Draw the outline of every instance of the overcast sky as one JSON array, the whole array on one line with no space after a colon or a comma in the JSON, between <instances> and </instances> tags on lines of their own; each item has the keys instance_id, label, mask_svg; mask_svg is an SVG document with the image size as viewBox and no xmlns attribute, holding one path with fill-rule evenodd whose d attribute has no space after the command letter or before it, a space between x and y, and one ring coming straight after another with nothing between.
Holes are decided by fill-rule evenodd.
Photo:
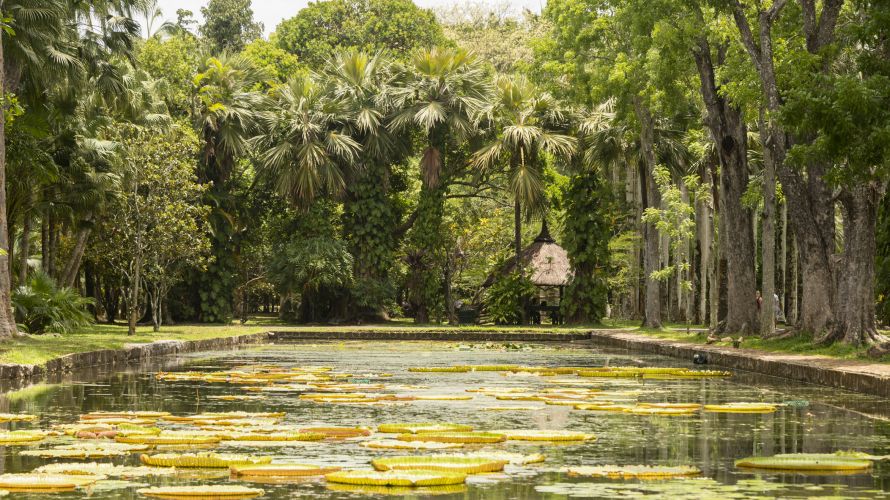
<instances>
[{"instance_id":1,"label":"overcast sky","mask_svg":"<svg viewBox=\"0 0 890 500\"><path fill-rule=\"evenodd\" d=\"M291 17L308 4L309 0L252 0L253 8L256 19L264 24L266 35L272 32L281 20ZM193 11L196 18L200 20L200 8L206 4L208 0L158 0L166 20L176 20L175 10L182 8ZM528 8L539 13L546 0L512 0L508 2L518 11L524 8ZM453 0L414 0L417 5L428 7L445 6L461 2Z\"/></svg>"}]
</instances>

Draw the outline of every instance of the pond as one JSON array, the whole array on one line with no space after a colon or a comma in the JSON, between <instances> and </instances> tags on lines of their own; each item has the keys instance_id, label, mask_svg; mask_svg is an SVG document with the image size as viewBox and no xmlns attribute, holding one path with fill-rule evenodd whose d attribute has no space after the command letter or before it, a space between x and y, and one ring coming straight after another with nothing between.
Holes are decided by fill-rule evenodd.
<instances>
[{"instance_id":1,"label":"pond","mask_svg":"<svg viewBox=\"0 0 890 500\"><path fill-rule=\"evenodd\" d=\"M58 384L45 384L8 393L0 401L2 412L37 414L37 421L5 423L7 429L49 429L54 425L76 423L80 415L95 411L151 410L183 415L213 412L286 412L281 424L298 428L318 426L376 426L389 423L446 422L471 425L476 430L566 430L596 435L595 440L560 443L510 440L493 444L469 444L456 451L497 450L547 456L543 463L506 466L503 472L468 476L466 485L446 488L394 489L329 485L320 477L243 481L230 478L227 470L181 470L176 474L99 482L87 490L93 498L139 498L138 489L148 485L217 484L243 485L265 490L265 498L356 498L368 495L473 499L667 497L673 498L828 497L890 498L890 461L877 461L867 470L843 474L767 472L737 468L734 460L750 456L769 456L782 453L828 453L851 450L877 455L890 455L890 400L746 373L704 378L579 377L570 373L475 371L454 373L409 371L409 367L437 367L467 365L518 365L536 367L662 366L701 369L690 362L580 344L470 344L419 342L318 342L270 344L243 350L197 354L166 359L159 364L121 372L85 374ZM364 383L372 392L414 396L458 396L472 399L385 401L375 404L346 404L299 399L300 392L250 392L246 385L196 380L158 379L157 369L176 372L251 371L259 368L270 370L328 366L358 393ZM291 442L276 447L226 440L212 451L274 457L274 460L368 469L370 460L387 456L452 452L371 449L360 442L396 436L376 434L368 437ZM641 415L624 412L579 410L568 405L502 398L511 394L569 394L587 391L612 404L761 402L778 404L775 412L748 414L695 411L685 415ZM566 468L599 465L696 466L702 473L696 477L658 480L616 479L569 475ZM55 437L34 445L0 447L3 473L28 472L47 463L66 461L32 456L25 452L73 442L71 437ZM86 461L140 466L138 452ZM54 498L82 498L84 491L53 493ZM254 399L229 401L218 398L227 395L251 395ZM48 494L14 493L20 498L46 498ZM195 452L197 445L173 452Z\"/></svg>"}]
</instances>

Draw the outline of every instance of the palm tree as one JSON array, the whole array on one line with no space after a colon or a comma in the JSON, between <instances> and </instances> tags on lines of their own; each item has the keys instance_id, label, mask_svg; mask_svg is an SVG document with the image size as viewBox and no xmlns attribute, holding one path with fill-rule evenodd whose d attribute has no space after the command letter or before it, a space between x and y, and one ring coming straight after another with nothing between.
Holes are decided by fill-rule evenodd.
<instances>
[{"instance_id":1,"label":"palm tree","mask_svg":"<svg viewBox=\"0 0 890 500\"><path fill-rule=\"evenodd\" d=\"M273 179L280 194L294 204L306 206L322 193L338 194L345 186L342 168L356 160L361 146L343 131L348 115L346 107L324 83L307 76L299 76L274 90L274 106L262 116L263 132L256 140L263 168L268 176Z\"/></svg>"},{"instance_id":2,"label":"palm tree","mask_svg":"<svg viewBox=\"0 0 890 500\"><path fill-rule=\"evenodd\" d=\"M496 80L496 97L486 113L486 120L494 132L494 139L474 153L470 164L485 171L505 170L508 180L508 188L514 201L514 255L516 270L522 275L522 220L533 213L542 211L545 193L541 177L540 163L542 154L549 154L563 161L568 160L574 153L577 141L574 137L560 132L569 128L569 115L550 94L540 91L524 77L499 76Z\"/></svg>"},{"instance_id":3,"label":"palm tree","mask_svg":"<svg viewBox=\"0 0 890 500\"><path fill-rule=\"evenodd\" d=\"M25 102L32 101L41 104L45 91L57 82L69 83L86 75L99 77L102 83L112 87L117 75L109 62L114 55L130 53L139 25L133 21L129 11L142 0L8 0L3 6L4 13L9 13L11 21L0 29L0 92L20 95ZM16 334L16 327L9 299L11 280L9 261L9 238L6 213L6 136L4 110L0 110L0 339Z\"/></svg>"},{"instance_id":4,"label":"palm tree","mask_svg":"<svg viewBox=\"0 0 890 500\"><path fill-rule=\"evenodd\" d=\"M398 164L407 152L412 135L395 133L387 127L387 118L394 112L391 91L394 74L392 65L386 57L379 53L373 55L351 50L337 53L325 66L320 76L327 82L333 94L346 108L348 119L344 123L343 132L357 141L362 147L355 168L347 170L347 188L344 198L343 231L353 257L355 284L352 309L358 317L385 318L384 303L394 295L389 279L398 245L398 209L390 194L391 165Z\"/></svg>"},{"instance_id":5,"label":"palm tree","mask_svg":"<svg viewBox=\"0 0 890 500\"><path fill-rule=\"evenodd\" d=\"M420 284L411 292L415 308L415 321L420 323L429 322L429 309L435 299L438 277L434 272L436 256L439 252L438 236L444 207L444 190L442 180L457 172L457 168L446 170L445 157L450 146L461 144L476 132L476 118L486 105L490 92L490 86L483 70L473 54L463 49L435 48L416 52L409 65L401 67L398 84L392 87L393 102L398 110L389 123L391 130L404 131L416 126L423 134L425 145L421 157L420 168L422 185L414 227L416 272L421 275L412 281Z\"/></svg>"},{"instance_id":6,"label":"palm tree","mask_svg":"<svg viewBox=\"0 0 890 500\"><path fill-rule=\"evenodd\" d=\"M245 155L249 149L249 140L257 129L261 112L264 106L264 96L256 90L257 85L267 80L268 76L265 71L257 67L244 55L212 57L207 60L203 69L194 79L196 89L194 117L203 145L204 181L214 181L216 189L221 189L229 179L233 171L236 159Z\"/></svg>"}]
</instances>

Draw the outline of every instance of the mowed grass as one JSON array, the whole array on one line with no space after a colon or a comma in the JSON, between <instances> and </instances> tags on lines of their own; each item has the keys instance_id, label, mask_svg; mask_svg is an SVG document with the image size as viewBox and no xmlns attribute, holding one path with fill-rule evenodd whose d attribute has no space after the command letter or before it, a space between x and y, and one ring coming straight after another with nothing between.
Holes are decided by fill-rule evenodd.
<instances>
[{"instance_id":1,"label":"mowed grass","mask_svg":"<svg viewBox=\"0 0 890 500\"><path fill-rule=\"evenodd\" d=\"M890 355L877 359L866 356L868 348L852 346L848 344L837 343L829 345L815 345L812 336L805 333L801 333L790 337L778 339L763 339L756 337L744 337L741 346L742 348L761 350L766 352L808 355L822 355L842 359L857 359L871 362L890 363ZM691 332L687 333L687 325L678 323L670 323L660 330L639 328L639 322L615 321L606 323L613 328L620 328L632 333L637 333L668 340L678 341L705 345L708 335L703 325L688 325ZM717 342L717 346L732 346L727 342ZM728 336L738 339L738 335L721 335L721 338ZM890 332L885 331L884 334L890 336Z\"/></svg>"},{"instance_id":2,"label":"mowed grass","mask_svg":"<svg viewBox=\"0 0 890 500\"><path fill-rule=\"evenodd\" d=\"M326 331L340 333L354 331L398 331L451 330L455 332L500 332L509 333L532 332L558 332L563 333L584 332L596 329L619 330L670 340L701 344L706 342L707 333L695 331L704 328L700 325L690 325L691 333L686 333L686 324L670 324L661 330L640 329L638 322L606 320L602 325L553 326L549 325L507 326L482 325L474 326L451 326L444 324L417 325L407 320L398 320L383 324L353 325L286 325L272 317L256 317L244 324L234 322L227 325L188 324L163 326L159 332L154 332L150 326L139 326L135 336L128 336L126 325L96 324L81 332L64 335L32 335L0 343L0 363L21 364L41 364L66 354L108 349L119 349L130 343L145 343L161 340L197 340L228 337L274 331ZM873 362L890 363L890 355L877 360L868 358L864 349L842 344L816 347L806 334L779 340L764 340L754 337L745 338L742 347L777 353L800 354L816 354L845 359L861 359Z\"/></svg>"},{"instance_id":3,"label":"mowed grass","mask_svg":"<svg viewBox=\"0 0 890 500\"><path fill-rule=\"evenodd\" d=\"M548 331L573 332L588 331L590 327L574 326L569 327L545 325L517 327L489 326L469 326L451 327L447 325L417 325L404 321L396 321L384 324L331 326L327 325L286 325L270 317L251 318L246 324L234 323L226 325L190 324L163 326L159 332L154 332L151 326L139 326L135 336L128 336L126 325L96 324L81 332L62 335L55 334L31 335L0 343L0 363L19 364L42 364L50 360L67 354L109 349L119 349L130 343L145 343L161 340L199 340L252 334L273 331L329 331L333 332L366 331L414 331L452 329L456 332L463 331L492 331L503 332Z\"/></svg>"}]
</instances>

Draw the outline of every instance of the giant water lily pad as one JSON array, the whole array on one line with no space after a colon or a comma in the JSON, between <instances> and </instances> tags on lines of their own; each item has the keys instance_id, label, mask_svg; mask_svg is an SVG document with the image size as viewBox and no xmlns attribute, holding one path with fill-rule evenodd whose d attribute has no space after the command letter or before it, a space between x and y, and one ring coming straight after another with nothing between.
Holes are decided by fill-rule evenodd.
<instances>
[{"instance_id":1,"label":"giant water lily pad","mask_svg":"<svg viewBox=\"0 0 890 500\"><path fill-rule=\"evenodd\" d=\"M427 441L401 441L393 439L387 439L385 440L374 440L361 442L360 445L364 447L375 449L415 450L443 450L460 448L464 446L462 443L446 443Z\"/></svg>"},{"instance_id":2,"label":"giant water lily pad","mask_svg":"<svg viewBox=\"0 0 890 500\"><path fill-rule=\"evenodd\" d=\"M56 463L44 465L34 470L35 473L55 474L78 475L100 475L112 477L123 477L127 478L160 475L165 475L174 474L177 470L173 468L150 467L140 466L123 466L104 463L94 463Z\"/></svg>"},{"instance_id":3,"label":"giant water lily pad","mask_svg":"<svg viewBox=\"0 0 890 500\"><path fill-rule=\"evenodd\" d=\"M41 441L45 438L46 434L41 431L13 431L11 432L0 432L0 445L23 444L27 444Z\"/></svg>"},{"instance_id":4,"label":"giant water lily pad","mask_svg":"<svg viewBox=\"0 0 890 500\"><path fill-rule=\"evenodd\" d=\"M28 414L20 414L0 413L0 423L5 422L31 421L37 420L37 416Z\"/></svg>"},{"instance_id":5,"label":"giant water lily pad","mask_svg":"<svg viewBox=\"0 0 890 500\"><path fill-rule=\"evenodd\" d=\"M450 456L446 455L437 455L433 456L400 456L375 459L371 463L374 468L381 471L392 470L418 470L451 471L471 474L502 471L504 467L509 461L482 457Z\"/></svg>"},{"instance_id":6,"label":"giant water lily pad","mask_svg":"<svg viewBox=\"0 0 890 500\"><path fill-rule=\"evenodd\" d=\"M264 490L234 485L208 485L206 486L180 486L158 487L145 488L137 490L139 494L152 497L165 498L191 498L195 497L216 498L251 498L264 495Z\"/></svg>"},{"instance_id":7,"label":"giant water lily pad","mask_svg":"<svg viewBox=\"0 0 890 500\"><path fill-rule=\"evenodd\" d=\"M448 443L496 443L505 441L506 437L502 434L491 433L487 432L423 432L416 434L399 434L396 439L404 441L428 441Z\"/></svg>"},{"instance_id":8,"label":"giant water lily pad","mask_svg":"<svg viewBox=\"0 0 890 500\"><path fill-rule=\"evenodd\" d=\"M257 457L245 455L233 454L201 453L195 454L162 454L148 455L144 454L140 456L140 460L146 465L168 467L211 468L227 468L233 465L266 464L271 463L272 457Z\"/></svg>"},{"instance_id":9,"label":"giant water lily pad","mask_svg":"<svg viewBox=\"0 0 890 500\"><path fill-rule=\"evenodd\" d=\"M872 461L863 459L833 455L791 454L779 455L781 456L763 457L748 457L736 461L735 466L744 468L767 469L794 471L863 471L871 467Z\"/></svg>"},{"instance_id":10,"label":"giant water lily pad","mask_svg":"<svg viewBox=\"0 0 890 500\"><path fill-rule=\"evenodd\" d=\"M493 460L505 461L513 465L526 465L544 462L546 459L545 455L539 453L527 454L516 453L501 451L478 451L474 452L455 454L450 454L447 456L460 457L476 457L485 458Z\"/></svg>"},{"instance_id":11,"label":"giant water lily pad","mask_svg":"<svg viewBox=\"0 0 890 500\"><path fill-rule=\"evenodd\" d=\"M692 476L699 475L701 472L698 468L689 466L678 466L674 467L662 466L631 465L629 466L603 465L604 466L592 466L572 467L568 468L568 473L572 475L602 477L617 478L659 478Z\"/></svg>"},{"instance_id":12,"label":"giant water lily pad","mask_svg":"<svg viewBox=\"0 0 890 500\"><path fill-rule=\"evenodd\" d=\"M456 472L436 471L402 470L395 471L357 470L334 472L325 476L327 482L369 486L437 486L463 484L466 480L466 474Z\"/></svg>"},{"instance_id":13,"label":"giant water lily pad","mask_svg":"<svg viewBox=\"0 0 890 500\"><path fill-rule=\"evenodd\" d=\"M46 474L25 473L21 474L4 474L0 475L0 488L11 491L59 491L72 490L78 487L88 485L102 479L102 476L90 475L82 475L78 476L57 474Z\"/></svg>"},{"instance_id":14,"label":"giant water lily pad","mask_svg":"<svg viewBox=\"0 0 890 500\"><path fill-rule=\"evenodd\" d=\"M731 413L771 413L776 411L777 407L776 404L744 402L739 402L735 403L731 403L712 405L704 405L704 411L708 412Z\"/></svg>"},{"instance_id":15,"label":"giant water lily pad","mask_svg":"<svg viewBox=\"0 0 890 500\"><path fill-rule=\"evenodd\" d=\"M304 476L316 476L323 475L339 471L340 467L306 464L263 464L261 465L235 465L230 467L230 471L233 476L264 476L281 477Z\"/></svg>"},{"instance_id":16,"label":"giant water lily pad","mask_svg":"<svg viewBox=\"0 0 890 500\"><path fill-rule=\"evenodd\" d=\"M221 438L216 436L207 436L180 434L165 435L165 434L156 435L144 434L126 436L117 436L116 441L122 443L157 445L200 445L215 444L221 441Z\"/></svg>"},{"instance_id":17,"label":"giant water lily pad","mask_svg":"<svg viewBox=\"0 0 890 500\"><path fill-rule=\"evenodd\" d=\"M468 432L473 430L473 426L463 424L441 423L399 423L395 424L382 424L378 426L377 431L383 433L406 433L435 432Z\"/></svg>"},{"instance_id":18,"label":"giant water lily pad","mask_svg":"<svg viewBox=\"0 0 890 500\"><path fill-rule=\"evenodd\" d=\"M494 433L504 435L508 440L531 441L586 441L597 439L594 435L587 433L563 430L495 430Z\"/></svg>"}]
</instances>

